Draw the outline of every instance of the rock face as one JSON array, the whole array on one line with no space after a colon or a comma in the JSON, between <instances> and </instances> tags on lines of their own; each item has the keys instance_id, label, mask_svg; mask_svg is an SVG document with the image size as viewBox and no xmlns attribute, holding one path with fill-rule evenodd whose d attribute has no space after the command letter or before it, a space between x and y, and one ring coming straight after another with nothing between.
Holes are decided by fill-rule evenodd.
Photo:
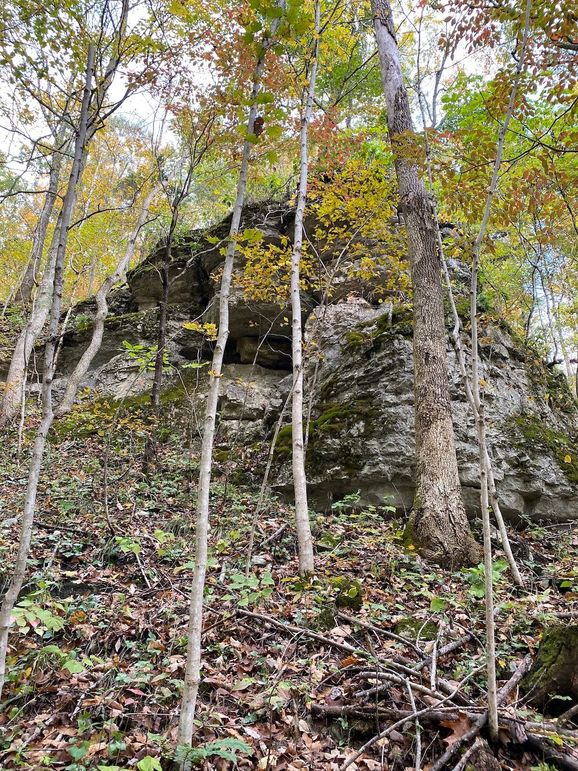
<instances>
[{"instance_id":1,"label":"rock face","mask_svg":"<svg viewBox=\"0 0 578 771\"><path fill-rule=\"evenodd\" d=\"M411 308L397 298L378 303L375 298L375 282L350 281L345 272L340 278L348 293L336 292L325 305L319 305L320 293L304 291L304 311L308 359L306 371L307 391L313 395L307 458L311 500L316 507L325 507L342 496L359 490L362 501L380 506L391 505L400 511L410 510L414 491L414 464L412 330ZM531 351L516 344L507 328L488 323L481 333L482 369L489 439L502 507L510 519L578 519L578 411L562 376L553 375ZM290 328L287 309L274 303L247 301L238 282L233 292L221 401L221 436L233 431L249 444L268 442L290 388ZM209 233L195 233L176 249L170 268L169 316L167 354L173 371L166 376L168 389L194 374L194 404L201 407L207 366L197 367L211 357L211 344L199 332L183 327L184 321L214 322L218 302L219 242L229 232L227 221ZM84 384L97 395L119 398L149 391L151 379L135 346L152 347L156 342L157 306L160 297L159 250L129 274L127 286L113 293L103 346ZM448 347L452 399L460 472L466 506L474 514L479 506L477 451L473 419L463 391L453 351ZM61 378L69 373L89 341L94 302L77 306L61 352ZM266 242L277 243L291 234L291 212L279 206L248 209L243 226L262 229ZM274 479L279 490L290 491L290 428L280 429ZM457 282L467 269L457 264L453 269ZM237 280L243 264L239 260Z\"/></svg>"},{"instance_id":2,"label":"rock face","mask_svg":"<svg viewBox=\"0 0 578 771\"><path fill-rule=\"evenodd\" d=\"M399 510L410 510L414 491L413 377L411 311L406 307L379 310L362 301L329 306L315 311L308 320L306 334L311 341L316 340L321 355L317 367L316 399L308 454L310 481L319 503L359 489L364 501L375 504L389 503ZM576 408L567 387L538 362L523 357L507 332L493 325L484 329L482 370L489 439L501 503L505 516L560 520L578 517L578 465L576 461ZM455 354L448 348L454 421L461 482L467 510L479 510L478 456L474 421L462 387Z\"/></svg>"}]
</instances>

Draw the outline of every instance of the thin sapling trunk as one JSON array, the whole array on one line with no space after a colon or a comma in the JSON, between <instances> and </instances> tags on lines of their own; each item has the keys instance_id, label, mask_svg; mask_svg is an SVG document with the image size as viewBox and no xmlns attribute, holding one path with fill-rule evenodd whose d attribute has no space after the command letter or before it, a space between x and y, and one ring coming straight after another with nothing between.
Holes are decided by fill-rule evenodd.
<instances>
[{"instance_id":1,"label":"thin sapling trunk","mask_svg":"<svg viewBox=\"0 0 578 771\"><path fill-rule=\"evenodd\" d=\"M54 287L47 341L44 354L42 396L42 416L35 440L29 472L18 547L12 575L0 608L0 699L6 675L6 660L12 612L24 582L30 549L36 504L36 498L45 449L47 436L54 418L52 399L52 386L55 370L64 276L64 260L67 243L68 228L77 194L78 184L86 152L87 123L94 63L94 46L91 42L88 49L85 82L71 171L61 213L60 237L55 257L54 274Z\"/></svg>"},{"instance_id":2,"label":"thin sapling trunk","mask_svg":"<svg viewBox=\"0 0 578 771\"><path fill-rule=\"evenodd\" d=\"M314 573L314 561L313 542L309 520L303 422L303 369L301 291L301 278L300 274L303 238L303 221L306 204L308 180L308 130L313 108L318 59L320 20L320 6L318 1L315 7L315 26L313 52L308 86L304 96L304 106L301 118L300 139L300 175L296 209L291 268L292 347L293 388L292 403L292 462L299 569L300 575L308 575Z\"/></svg>"},{"instance_id":3,"label":"thin sapling trunk","mask_svg":"<svg viewBox=\"0 0 578 771\"><path fill-rule=\"evenodd\" d=\"M488 718L488 725L491 738L496 741L498 737L498 721L496 692L495 652L495 627L493 611L493 577L492 572L493 562L490 529L488 482L488 456L486 448L484 403L481 397L478 342L477 298L478 294L478 275L482 244L486 234L493 200L497 190L507 131L513 112L525 58L529 29L531 0L527 0L525 12L524 29L520 54L517 61L515 75L505 116L498 137L492 175L486 199L479 231L474 242L470 292L470 311L472 354L472 368L471 379L472 393L476 414L476 422L480 460L481 501L484 545L486 635Z\"/></svg>"},{"instance_id":4,"label":"thin sapling trunk","mask_svg":"<svg viewBox=\"0 0 578 771\"><path fill-rule=\"evenodd\" d=\"M60 403L55 412L55 417L60 417L70 411L74 403L79 386L89 369L102 344L106 319L108 315L108 307L107 298L114 285L123 277L133 258L139 234L144 225L151 202L157 191L153 189L146 197L142 205L137 224L130 236L123 256L113 273L106 279L96 295L97 308L91 340L71 375L68 377L66 390Z\"/></svg>"},{"instance_id":5,"label":"thin sapling trunk","mask_svg":"<svg viewBox=\"0 0 578 771\"><path fill-rule=\"evenodd\" d=\"M252 142L246 139L243 146L236 196L232 217L219 294L219 323L209 380L204 419L199 472L196 514L195 565L190 597L186 667L177 738L178 745L190 746L192 740L196 705L200 681L201 659L201 641L203 618L203 600L207 563L209 515L209 501L213 451L220 384L224 354L229 332L229 300L236 248L236 238L239 231L245 196ZM271 35L262 40L254 75L246 130L249 137L253 138L257 109L256 100L260 90L266 55L273 41L280 20L276 19L271 23Z\"/></svg>"}]
</instances>

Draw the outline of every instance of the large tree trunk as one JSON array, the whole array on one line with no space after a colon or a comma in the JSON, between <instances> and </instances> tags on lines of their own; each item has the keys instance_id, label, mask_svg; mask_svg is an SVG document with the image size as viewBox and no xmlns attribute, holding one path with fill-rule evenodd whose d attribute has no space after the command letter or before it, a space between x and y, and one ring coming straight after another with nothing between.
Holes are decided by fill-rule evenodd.
<instances>
[{"instance_id":1,"label":"large tree trunk","mask_svg":"<svg viewBox=\"0 0 578 771\"><path fill-rule=\"evenodd\" d=\"M320 7L318 0L315 7L315 38L312 63L308 87L304 95L304 106L301 118L300 141L300 176L295 218L291 279L293 391L292 400L292 465L295 505L296 526L298 545L299 571L302 576L314 573L314 561L313 542L309 520L303 427L303 379L302 324L300 275L303 235L303 221L307 197L308 177L308 130L313 108L318 59L318 37L320 25Z\"/></svg>"},{"instance_id":2,"label":"large tree trunk","mask_svg":"<svg viewBox=\"0 0 578 771\"><path fill-rule=\"evenodd\" d=\"M5 679L5 670L9 631L13 609L23 585L28 561L36 504L37 491L44 454L47 435L54 418L52 402L52 384L55 371L64 277L64 261L69 226L78 188L78 184L86 152L88 107L90 99L94 59L94 47L91 43L88 49L85 84L70 176L62 208L60 234L54 262L54 283L47 342L45 348L43 370L42 401L42 418L35 440L30 467L18 548L12 575L0 608L0 699Z\"/></svg>"},{"instance_id":3,"label":"large tree trunk","mask_svg":"<svg viewBox=\"0 0 578 771\"><path fill-rule=\"evenodd\" d=\"M441 264L438 252L434 220L428 196L416 162L412 159L404 142L413 131L408 95L403 81L391 9L388 0L371 0L375 31L387 108L389 133L395 160L401 206L407 231L409 257L411 262L414 313L414 384L416 451L416 490L411 526L412 541L422 554L441 563L454 565L478 563L481 554L479 546L472 536L462 501L449 394L446 337Z\"/></svg>"}]
</instances>

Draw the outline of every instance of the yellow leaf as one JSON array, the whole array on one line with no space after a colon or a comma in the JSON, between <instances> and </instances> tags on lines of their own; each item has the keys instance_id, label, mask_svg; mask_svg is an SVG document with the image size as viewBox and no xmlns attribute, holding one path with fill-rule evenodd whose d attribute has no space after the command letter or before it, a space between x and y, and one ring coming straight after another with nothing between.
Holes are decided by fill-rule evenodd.
<instances>
[{"instance_id":1,"label":"yellow leaf","mask_svg":"<svg viewBox=\"0 0 578 771\"><path fill-rule=\"evenodd\" d=\"M564 457L564 462L569 464L572 462L572 458L571 455L567 454Z\"/></svg>"}]
</instances>

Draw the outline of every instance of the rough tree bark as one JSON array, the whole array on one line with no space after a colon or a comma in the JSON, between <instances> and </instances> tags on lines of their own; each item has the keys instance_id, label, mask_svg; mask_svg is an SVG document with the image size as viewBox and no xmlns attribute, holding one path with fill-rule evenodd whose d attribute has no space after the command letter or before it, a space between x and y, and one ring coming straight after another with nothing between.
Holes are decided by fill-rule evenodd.
<instances>
[{"instance_id":1,"label":"rough tree bark","mask_svg":"<svg viewBox=\"0 0 578 771\"><path fill-rule=\"evenodd\" d=\"M29 472L18 547L12 574L0 608L0 699L6 675L6 659L12 611L23 585L27 567L35 512L37 491L48 432L54 419L52 400L52 384L55 371L64 276L64 260L67 244L68 228L77 194L78 184L86 152L88 112L94 64L94 47L91 43L88 48L85 81L80 114L76 135L73 160L67 188L62 205L60 235L55 257L53 294L47 341L44 354L42 396L42 416L35 440Z\"/></svg>"},{"instance_id":2,"label":"rough tree bark","mask_svg":"<svg viewBox=\"0 0 578 771\"><path fill-rule=\"evenodd\" d=\"M209 499L214 441L220 382L224 354L229 332L229 299L236 248L236 237L239 231L245 195L252 142L246 139L243 146L237 189L219 293L219 325L212 363L204 417L199 474L196 514L195 566L191 590L187 636L187 658L177 737L178 745L190 745L192 740L196 705L200 681L201 655L201 640L203 617L203 600L207 563L209 512ZM270 35L262 40L254 74L246 132L252 139L257 111L256 99L261 89L261 82L267 53L273 43L279 20L277 19L271 24Z\"/></svg>"},{"instance_id":3,"label":"rough tree bark","mask_svg":"<svg viewBox=\"0 0 578 771\"><path fill-rule=\"evenodd\" d=\"M466 363L466 356L461 336L461 323L455 302L452 286L445 256L439 221L437 206L434 190L430 143L429 143L424 104L425 100L421 88L420 65L420 49L418 44L417 64L418 80L418 95L423 127L423 135L430 200L436 231L438 251L442 264L453 323L452 338L464 388L477 425L478 415ZM523 586L523 581L512 552L504 519L502 514L496 487L492 464L484 431L484 443L482 449L483 454L486 460L486 471L490 501L499 530L502 543L515 583L519 586Z\"/></svg>"},{"instance_id":4,"label":"rough tree bark","mask_svg":"<svg viewBox=\"0 0 578 771\"><path fill-rule=\"evenodd\" d=\"M320 20L320 6L318 1L315 7L315 35L308 87L304 93L304 105L301 118L300 137L300 175L295 218L291 276L292 340L293 393L292 398L292 465L295 505L296 528L298 544L299 571L302 576L314 573L314 552L308 511L307 482L305 467L305 453L303 427L303 373L302 322L300 276L303 236L303 221L306 204L308 180L308 131L313 109L318 60Z\"/></svg>"},{"instance_id":5,"label":"rough tree bark","mask_svg":"<svg viewBox=\"0 0 578 771\"><path fill-rule=\"evenodd\" d=\"M124 255L118 264L113 274L106 279L96 295L97 311L95 317L91 341L68 379L66 390L58 407L55 411L55 416L60 417L68 412L72 408L78 389L92 362L101 347L108 310L107 298L113 286L123 277L133 258L139 234L145 222L151 202L158 190L153 188L144 199L137 224L129 238Z\"/></svg>"},{"instance_id":6,"label":"rough tree bark","mask_svg":"<svg viewBox=\"0 0 578 771\"><path fill-rule=\"evenodd\" d=\"M422 554L439 562L453 565L478 563L481 549L472 536L462 501L449 394L441 263L437 248L435 226L430 203L416 160L412 159L404 142L413 131L409 102L402 75L391 7L387 0L371 0L375 31L388 116L388 128L394 156L401 206L406 226L412 277L414 315L414 384L416 451L416 489L411 526L413 542Z\"/></svg>"}]
</instances>

